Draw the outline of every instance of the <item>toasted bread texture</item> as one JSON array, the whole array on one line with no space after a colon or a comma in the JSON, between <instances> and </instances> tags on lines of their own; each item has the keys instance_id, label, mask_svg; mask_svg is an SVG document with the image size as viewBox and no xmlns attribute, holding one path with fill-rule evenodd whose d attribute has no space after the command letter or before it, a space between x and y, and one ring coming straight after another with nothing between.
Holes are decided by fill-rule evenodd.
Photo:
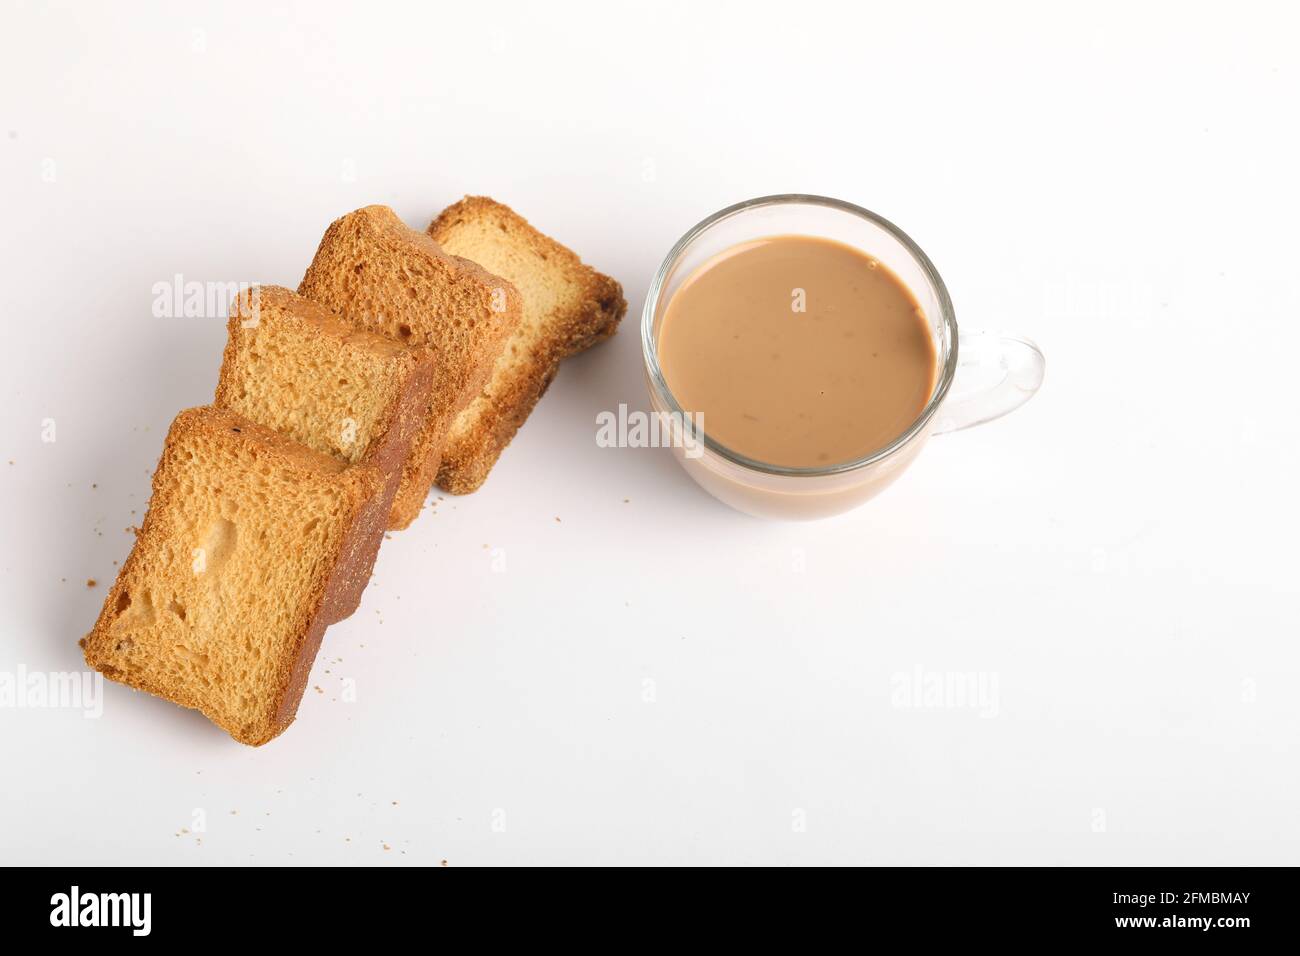
<instances>
[{"instance_id":1,"label":"toasted bread texture","mask_svg":"<svg viewBox=\"0 0 1300 956\"><path fill-rule=\"evenodd\" d=\"M240 742L258 746L277 736L293 720L325 628L359 569L347 565L356 539L373 533L363 523L383 516L367 507L383 491L383 474L371 465L354 465L314 451L224 408L206 407L184 411L172 423L154 479L150 505L135 544L108 596L95 626L82 642L87 664L112 679L200 711Z\"/></svg>"},{"instance_id":2,"label":"toasted bread texture","mask_svg":"<svg viewBox=\"0 0 1300 956\"><path fill-rule=\"evenodd\" d=\"M431 351L406 346L385 336L356 329L318 304L281 287L263 286L246 291L231 310L227 342L214 403L283 434L314 450L351 464L371 464L386 475L385 489L370 505L383 516L377 521L367 516L364 524L374 529L370 540L357 540L358 553L346 561L364 572L353 591L341 600L340 614L350 615L358 606L378 552L409 449L427 410L435 359Z\"/></svg>"},{"instance_id":3,"label":"toasted bread texture","mask_svg":"<svg viewBox=\"0 0 1300 956\"><path fill-rule=\"evenodd\" d=\"M388 206L369 206L342 217L330 225L297 292L339 315L352 326L381 334L405 345L427 348L435 353L433 381L424 418L406 459L388 527L405 528L418 514L437 474L447 433L454 420L484 386L507 339L521 323L522 297L512 284L468 260L447 254L427 235L408 228Z\"/></svg>"},{"instance_id":4,"label":"toasted bread texture","mask_svg":"<svg viewBox=\"0 0 1300 956\"><path fill-rule=\"evenodd\" d=\"M438 473L438 484L455 495L476 491L552 381L562 360L612 335L628 308L619 283L582 263L575 253L537 230L510 208L487 197L467 197L439 214L427 231L448 253L468 258L514 284L523 297L523 319L501 353L484 388L451 425Z\"/></svg>"}]
</instances>

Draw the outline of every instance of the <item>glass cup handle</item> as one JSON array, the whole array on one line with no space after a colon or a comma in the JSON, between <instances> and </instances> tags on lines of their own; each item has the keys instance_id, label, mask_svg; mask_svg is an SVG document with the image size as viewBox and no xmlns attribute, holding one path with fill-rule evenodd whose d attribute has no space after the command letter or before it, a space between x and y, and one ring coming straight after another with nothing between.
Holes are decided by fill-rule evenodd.
<instances>
[{"instance_id":1,"label":"glass cup handle","mask_svg":"<svg viewBox=\"0 0 1300 956\"><path fill-rule=\"evenodd\" d=\"M987 332L963 333L959 338L958 362L952 386L937 414L932 434L942 434L960 430L999 418L1028 401L1040 388L1044 377L1045 359L1037 345L1023 337Z\"/></svg>"}]
</instances>

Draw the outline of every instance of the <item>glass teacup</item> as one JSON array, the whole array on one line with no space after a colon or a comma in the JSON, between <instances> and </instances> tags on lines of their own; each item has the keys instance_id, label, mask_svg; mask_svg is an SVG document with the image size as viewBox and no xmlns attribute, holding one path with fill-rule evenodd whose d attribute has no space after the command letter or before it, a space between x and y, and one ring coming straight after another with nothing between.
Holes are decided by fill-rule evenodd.
<instances>
[{"instance_id":1,"label":"glass teacup","mask_svg":"<svg viewBox=\"0 0 1300 956\"><path fill-rule=\"evenodd\" d=\"M642 316L643 356L652 408L682 433L671 445L679 461L695 481L724 503L753 516L808 520L841 513L861 504L888 486L912 461L931 435L954 431L998 418L1027 401L1041 386L1045 363L1039 348L1023 337L985 332L959 333L951 300L939 274L924 252L896 226L866 209L838 200L811 195L789 194L754 199L721 210L689 230L670 251L651 284ZM680 284L703 264L739 243L776 235L805 235L836 240L859 249L883 263L908 287L920 305L934 342L939 372L929 401L908 428L888 443L857 459L819 467L787 467L755 460L719 443L697 425L693 409L682 409L669 388L659 364L659 332L667 305Z\"/></svg>"}]
</instances>

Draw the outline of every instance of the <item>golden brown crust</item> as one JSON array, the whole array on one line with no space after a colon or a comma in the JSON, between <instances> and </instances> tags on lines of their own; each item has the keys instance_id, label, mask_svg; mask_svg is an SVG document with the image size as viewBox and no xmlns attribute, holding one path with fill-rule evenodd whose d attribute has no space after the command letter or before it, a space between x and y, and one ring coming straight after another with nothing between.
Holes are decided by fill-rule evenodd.
<instances>
[{"instance_id":1,"label":"golden brown crust","mask_svg":"<svg viewBox=\"0 0 1300 956\"><path fill-rule=\"evenodd\" d=\"M540 232L507 206L489 198L469 196L444 210L429 226L429 235L452 252L459 251L465 229L490 224L501 263L489 259L489 266L520 287L528 285L519 270L532 269L544 283L553 278L564 287L563 302L543 316L530 317L544 325L540 335L523 324L515 334L517 342L528 351L522 360L498 365L484 389L455 422L445 443L437 479L440 486L453 494L465 494L477 489L553 380L562 360L612 335L628 307L618 282L582 263L576 253ZM536 307L535 303L525 302L525 312ZM479 250L479 246L466 240L464 245Z\"/></svg>"},{"instance_id":2,"label":"golden brown crust","mask_svg":"<svg viewBox=\"0 0 1300 956\"><path fill-rule=\"evenodd\" d=\"M450 424L482 388L506 339L520 321L522 303L515 286L465 259L447 254L428 236L407 227L387 206L368 206L331 223L297 291L327 307L354 326L383 334L397 341L431 349L437 356L426 416L410 447L388 527L405 528L418 514L436 475Z\"/></svg>"},{"instance_id":3,"label":"golden brown crust","mask_svg":"<svg viewBox=\"0 0 1300 956\"><path fill-rule=\"evenodd\" d=\"M81 643L87 664L110 678L202 712L241 743L258 746L277 736L294 718L325 626L347 597L349 576L355 573L356 540L372 533L365 523L366 506L382 492L384 478L373 465L348 466L328 456L316 453L227 409L204 407L185 410L172 423L153 482L153 494L134 546L109 592L94 628ZM345 528L332 551L321 555L318 566L326 570L309 584L306 599L290 614L291 639L288 653L274 662L273 699L258 703L266 719L245 724L233 722L183 680L168 681L135 672L119 654L118 638L109 630L130 600L126 589L143 574L142 565L159 551L185 545L170 539L162 515L188 505L176 493L172 475L192 467L188 455L194 446L232 448L255 463L268 465L268 474L298 476L295 480L332 482L340 490Z\"/></svg>"},{"instance_id":4,"label":"golden brown crust","mask_svg":"<svg viewBox=\"0 0 1300 956\"><path fill-rule=\"evenodd\" d=\"M337 612L339 616L330 618L328 624L352 615L358 607L369 579L393 511L393 505L402 479L402 465L408 458L412 440L423 423L433 379L434 360L432 354L424 350L414 350L420 357L394 411L395 425L385 430L383 441L376 446L363 461L377 469L384 477L383 491L372 500L361 520L369 535L360 532L355 540L359 552L354 559L344 564L349 574Z\"/></svg>"},{"instance_id":5,"label":"golden brown crust","mask_svg":"<svg viewBox=\"0 0 1300 956\"><path fill-rule=\"evenodd\" d=\"M274 415L241 396L240 384L251 373L240 366L262 330L285 326L297 333L298 351L319 347L349 358L358 365L383 362L390 380L399 386L394 399L384 406L365 434L358 435L357 463L377 467L386 477L384 490L368 507L362 522L369 534L356 538L345 566L349 569L345 591L327 624L348 617L358 608L373 568L401 478L401 472L428 405L435 359L431 350L409 347L384 336L356 328L318 304L283 287L261 286L244 293L232 309L228 324L228 337L214 403L232 409L267 427L275 427ZM322 450L331 446L322 435L289 435ZM313 389L331 390L335 386L332 379L312 384ZM294 396L297 402L321 397L319 392L309 390L310 394Z\"/></svg>"}]
</instances>

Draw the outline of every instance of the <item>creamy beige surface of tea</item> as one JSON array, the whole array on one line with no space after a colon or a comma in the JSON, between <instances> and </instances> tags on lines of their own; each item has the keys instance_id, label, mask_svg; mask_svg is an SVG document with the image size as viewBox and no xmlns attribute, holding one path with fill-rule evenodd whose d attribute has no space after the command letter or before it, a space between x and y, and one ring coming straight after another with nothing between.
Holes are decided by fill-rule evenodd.
<instances>
[{"instance_id":1,"label":"creamy beige surface of tea","mask_svg":"<svg viewBox=\"0 0 1300 956\"><path fill-rule=\"evenodd\" d=\"M787 234L738 244L696 269L671 296L659 329L659 361L667 386L684 411L701 414L704 433L733 451L764 463L789 467L820 467L856 460L890 443L914 422L930 399L937 373L936 349L923 313L913 295L887 267L856 248L828 239Z\"/></svg>"}]
</instances>

